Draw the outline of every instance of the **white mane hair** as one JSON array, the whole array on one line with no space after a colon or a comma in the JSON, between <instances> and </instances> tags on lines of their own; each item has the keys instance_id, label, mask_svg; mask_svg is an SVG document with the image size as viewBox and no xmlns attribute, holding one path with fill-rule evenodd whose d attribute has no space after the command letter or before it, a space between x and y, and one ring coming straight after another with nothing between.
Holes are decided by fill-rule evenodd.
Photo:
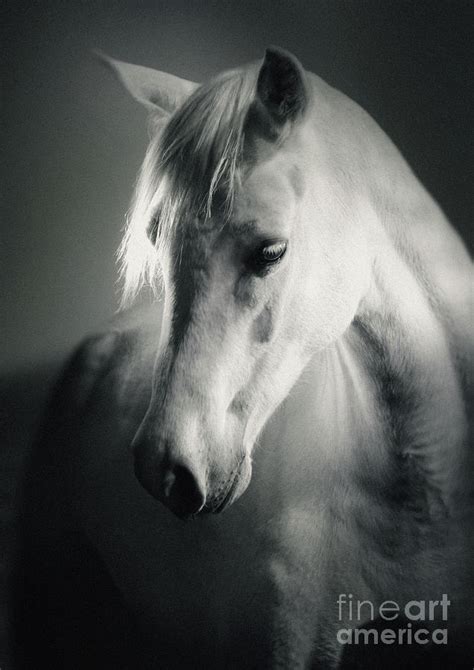
<instances>
[{"instance_id":1,"label":"white mane hair","mask_svg":"<svg viewBox=\"0 0 474 670\"><path fill-rule=\"evenodd\" d=\"M164 127L154 131L139 174L123 240L119 249L120 275L122 282L122 307L132 303L144 285L150 286L155 292L160 285L161 271L160 259L168 246L175 226L210 217L214 197L219 191L228 212L232 203L238 176L238 167L242 158L246 118L255 93L257 71L250 68L225 72L207 84L199 87L171 117Z\"/></svg>"}]
</instances>

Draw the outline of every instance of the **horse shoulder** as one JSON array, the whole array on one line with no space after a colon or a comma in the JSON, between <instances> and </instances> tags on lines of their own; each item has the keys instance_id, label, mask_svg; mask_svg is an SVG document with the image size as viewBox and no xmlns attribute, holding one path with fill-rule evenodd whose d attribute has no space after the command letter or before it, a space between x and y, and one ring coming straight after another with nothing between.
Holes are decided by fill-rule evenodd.
<instances>
[{"instance_id":1,"label":"horse shoulder","mask_svg":"<svg viewBox=\"0 0 474 670\"><path fill-rule=\"evenodd\" d=\"M55 531L59 526L51 521L51 517L59 515L62 527L68 527L71 521L71 486L83 466L84 444L97 442L95 435L104 415L104 406L107 406L107 418L120 416L119 407L120 394L117 379L127 367L135 346L133 332L112 330L90 336L82 342L66 363L54 387L34 445L28 471L28 488L25 487L25 513L35 528L45 524ZM59 510L51 515L52 504Z\"/></svg>"},{"instance_id":2,"label":"horse shoulder","mask_svg":"<svg viewBox=\"0 0 474 670\"><path fill-rule=\"evenodd\" d=\"M77 408L83 408L94 389L114 367L120 364L120 360L124 353L124 347L128 339L127 334L116 331L111 331L90 336L77 348L66 367L64 375L61 381L61 390L65 395L67 400Z\"/></svg>"},{"instance_id":3,"label":"horse shoulder","mask_svg":"<svg viewBox=\"0 0 474 670\"><path fill-rule=\"evenodd\" d=\"M127 376L127 368L131 367L135 352L139 347L139 332L132 330L110 330L105 332L94 334L86 338L77 348L66 363L53 391L48 409L45 424L50 432L53 425L67 424L70 430L75 420L89 410L97 396L106 389L109 394L109 407L119 402L119 385L112 383L120 377L124 380Z\"/></svg>"},{"instance_id":4,"label":"horse shoulder","mask_svg":"<svg viewBox=\"0 0 474 670\"><path fill-rule=\"evenodd\" d=\"M112 329L89 337L78 347L66 364L53 392L29 465L24 493L22 535L19 550L16 581L14 588L17 603L15 653L19 661L37 667L60 667L65 663L70 667L130 667L133 621L129 620L128 608L114 585L102 560L84 532L78 516L76 478L82 469L83 444L95 436L88 426L97 426L101 409L97 410L97 399L110 393L107 400L112 413L117 413L116 376L126 367L135 348L136 333ZM74 642L76 635L95 641L78 651ZM99 451L103 445L92 439L92 447ZM70 656L75 648L76 657Z\"/></svg>"}]
</instances>

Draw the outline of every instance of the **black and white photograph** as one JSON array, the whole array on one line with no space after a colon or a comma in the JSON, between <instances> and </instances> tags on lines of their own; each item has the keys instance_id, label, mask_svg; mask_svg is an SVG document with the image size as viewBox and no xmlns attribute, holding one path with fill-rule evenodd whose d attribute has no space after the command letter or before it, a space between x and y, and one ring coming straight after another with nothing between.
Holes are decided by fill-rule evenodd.
<instances>
[{"instance_id":1,"label":"black and white photograph","mask_svg":"<svg viewBox=\"0 0 474 670\"><path fill-rule=\"evenodd\" d=\"M472 388L474 361L473 235L473 3L465 0L8 0L2 4L2 143L0 421L0 670L471 670L474 666L474 445L472 439Z\"/></svg>"}]
</instances>

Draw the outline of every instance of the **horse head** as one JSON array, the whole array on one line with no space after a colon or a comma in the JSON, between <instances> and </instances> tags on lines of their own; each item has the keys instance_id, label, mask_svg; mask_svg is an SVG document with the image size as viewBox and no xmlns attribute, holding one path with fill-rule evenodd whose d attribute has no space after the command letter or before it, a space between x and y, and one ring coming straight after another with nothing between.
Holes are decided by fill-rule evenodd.
<instances>
[{"instance_id":1,"label":"horse head","mask_svg":"<svg viewBox=\"0 0 474 670\"><path fill-rule=\"evenodd\" d=\"M154 283L160 275L164 298L164 320L157 348L150 405L133 442L136 475L145 488L180 517L223 510L244 492L251 478L252 451L266 422L294 385L312 355L336 340L350 324L368 284L367 245L350 172L346 167L338 129L332 120L338 109L323 92L333 90L303 68L296 58L281 49L269 48L262 62L224 73L201 86L156 71L110 61L132 94L150 108L154 131L138 183L135 203L123 247L126 294L134 294L147 278Z\"/></svg>"}]
</instances>

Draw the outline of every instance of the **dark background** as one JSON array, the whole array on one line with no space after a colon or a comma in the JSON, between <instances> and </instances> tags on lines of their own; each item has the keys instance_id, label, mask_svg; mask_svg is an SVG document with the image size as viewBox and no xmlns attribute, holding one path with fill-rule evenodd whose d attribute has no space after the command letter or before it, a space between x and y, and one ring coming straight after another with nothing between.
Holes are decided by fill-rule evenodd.
<instances>
[{"instance_id":1,"label":"dark background","mask_svg":"<svg viewBox=\"0 0 474 670\"><path fill-rule=\"evenodd\" d=\"M50 382L62 357L75 343L113 314L117 306L115 255L134 182L147 142L144 111L123 92L114 78L90 52L97 47L118 58L166 70L199 82L226 68L261 57L267 44L282 45L297 55L306 68L313 71L360 103L387 131L465 239L469 239L472 204L472 49L473 20L471 0L237 0L97 1L19 0L2 4L2 185L0 292L0 424L2 439L0 455L0 526L6 540L0 556L0 666L7 668L4 592L10 579L17 524L18 486L31 439Z\"/></svg>"}]
</instances>

